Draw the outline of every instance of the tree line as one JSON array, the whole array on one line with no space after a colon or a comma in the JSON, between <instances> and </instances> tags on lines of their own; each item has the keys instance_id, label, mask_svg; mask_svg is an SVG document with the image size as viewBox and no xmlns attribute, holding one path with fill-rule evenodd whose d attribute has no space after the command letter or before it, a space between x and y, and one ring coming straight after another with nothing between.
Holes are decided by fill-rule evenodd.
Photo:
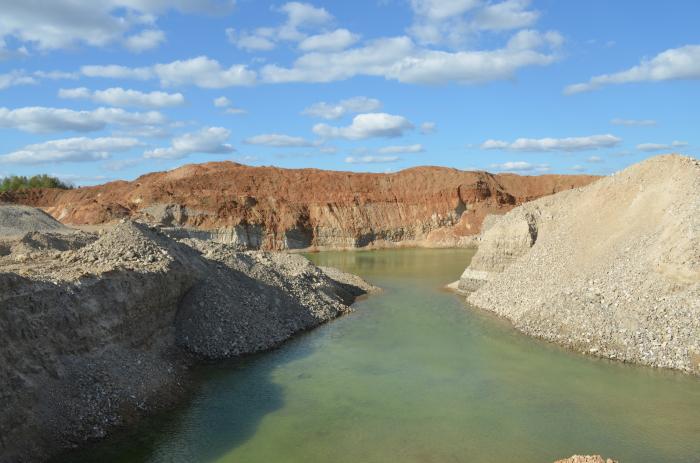
<instances>
[{"instance_id":1,"label":"tree line","mask_svg":"<svg viewBox=\"0 0 700 463\"><path fill-rule=\"evenodd\" d=\"M11 191L16 191L34 188L50 188L69 189L73 188L70 184L66 183L55 177L44 174L40 174L29 177L25 176L20 176L14 175L2 178L0 181L0 192Z\"/></svg>"}]
</instances>

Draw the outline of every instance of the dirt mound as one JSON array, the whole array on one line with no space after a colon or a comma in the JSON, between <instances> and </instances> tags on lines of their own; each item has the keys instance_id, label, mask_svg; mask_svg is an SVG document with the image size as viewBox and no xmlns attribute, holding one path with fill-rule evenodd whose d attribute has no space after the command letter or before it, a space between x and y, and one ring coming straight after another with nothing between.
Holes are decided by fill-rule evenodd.
<instances>
[{"instance_id":1,"label":"dirt mound","mask_svg":"<svg viewBox=\"0 0 700 463\"><path fill-rule=\"evenodd\" d=\"M29 232L44 232L51 231L57 233L69 233L71 230L45 212L37 208L18 205L14 205L0 204L0 237L14 237L21 236Z\"/></svg>"},{"instance_id":2,"label":"dirt mound","mask_svg":"<svg viewBox=\"0 0 700 463\"><path fill-rule=\"evenodd\" d=\"M525 204L506 214L484 233L481 246L460 284L465 291L486 282L467 299L476 305L505 316L524 332L564 344L578 350L605 357L700 373L700 161L675 154L652 158L580 189L568 191Z\"/></svg>"},{"instance_id":3,"label":"dirt mound","mask_svg":"<svg viewBox=\"0 0 700 463\"><path fill-rule=\"evenodd\" d=\"M414 168L391 174L377 174L246 166L228 162L184 166L173 171L147 174L131 182L114 182L99 186L65 190L47 189L0 195L0 199L40 207L64 223L77 225L100 224L130 218L175 228L175 236L213 239L217 241L242 245L250 249L343 248L374 246L416 245L449 246L471 243L486 215L504 213L522 202L590 183L596 177L550 175L531 177L508 174L494 175L484 172L469 172L437 167Z\"/></svg>"},{"instance_id":4,"label":"dirt mound","mask_svg":"<svg viewBox=\"0 0 700 463\"><path fill-rule=\"evenodd\" d=\"M272 348L300 330L308 329L350 311L349 304L359 295L373 288L366 283L354 287L354 279L339 272L332 277L299 255L276 255L263 252L237 252L234 247L216 243L178 242L143 224L125 222L83 244L61 251L50 236L27 235L27 242L50 243L47 247L36 246L21 258L12 254L0 258L0 461L40 461L60 449L78 445L88 439L103 437L112 427L128 423L179 400L188 383L187 368L199 357L218 359Z\"/></svg>"}]
</instances>

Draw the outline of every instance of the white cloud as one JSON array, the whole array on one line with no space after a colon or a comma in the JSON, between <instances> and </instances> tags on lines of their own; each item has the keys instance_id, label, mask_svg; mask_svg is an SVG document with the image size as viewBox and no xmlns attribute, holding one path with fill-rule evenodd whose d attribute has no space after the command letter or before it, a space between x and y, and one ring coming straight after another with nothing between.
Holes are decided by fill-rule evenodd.
<instances>
[{"instance_id":1,"label":"white cloud","mask_svg":"<svg viewBox=\"0 0 700 463\"><path fill-rule=\"evenodd\" d=\"M248 112L244 109L240 108L232 107L232 103L226 96L221 96L213 100L214 106L220 108L226 108L224 113L235 115L245 114Z\"/></svg>"},{"instance_id":2,"label":"white cloud","mask_svg":"<svg viewBox=\"0 0 700 463\"><path fill-rule=\"evenodd\" d=\"M40 78L45 79L57 80L61 79L74 80L78 79L80 77L80 73L75 72L71 72L59 71L53 70L55 71L34 71L33 75Z\"/></svg>"},{"instance_id":3,"label":"white cloud","mask_svg":"<svg viewBox=\"0 0 700 463\"><path fill-rule=\"evenodd\" d=\"M420 129L421 133L424 134L429 134L433 133L437 130L437 126L435 122L425 122L421 124Z\"/></svg>"},{"instance_id":4,"label":"white cloud","mask_svg":"<svg viewBox=\"0 0 700 463\"><path fill-rule=\"evenodd\" d=\"M655 82L671 80L693 80L700 79L700 45L687 45L679 48L669 49L657 55L651 59L644 59L638 65L621 72L596 76L585 83L579 83L567 86L564 91L565 94L573 94L595 90L607 85L640 82Z\"/></svg>"},{"instance_id":5,"label":"white cloud","mask_svg":"<svg viewBox=\"0 0 700 463\"><path fill-rule=\"evenodd\" d=\"M230 107L225 109L225 114L238 115L247 114L247 110L241 108L231 107Z\"/></svg>"},{"instance_id":6,"label":"white cloud","mask_svg":"<svg viewBox=\"0 0 700 463\"><path fill-rule=\"evenodd\" d=\"M215 107L223 108L227 107L231 105L231 101L226 97L222 96L220 97L215 98L213 102Z\"/></svg>"},{"instance_id":7,"label":"white cloud","mask_svg":"<svg viewBox=\"0 0 700 463\"><path fill-rule=\"evenodd\" d=\"M379 100L362 96L358 96L340 101L336 103L318 102L307 108L301 113L305 115L329 120L338 119L346 115L346 114L371 112L379 110L383 105Z\"/></svg>"},{"instance_id":8,"label":"white cloud","mask_svg":"<svg viewBox=\"0 0 700 463\"><path fill-rule=\"evenodd\" d=\"M603 135L595 135L583 137L554 138L543 138L539 139L519 138L513 142L509 142L498 140L488 140L481 144L481 149L498 149L516 151L579 151L590 150L613 147L618 145L623 140L610 134Z\"/></svg>"},{"instance_id":9,"label":"white cloud","mask_svg":"<svg viewBox=\"0 0 700 463\"><path fill-rule=\"evenodd\" d=\"M413 144L411 145L399 145L383 147L378 150L379 153L384 154L391 154L414 153L419 153L425 151L423 144Z\"/></svg>"},{"instance_id":10,"label":"white cloud","mask_svg":"<svg viewBox=\"0 0 700 463\"><path fill-rule=\"evenodd\" d=\"M261 145L275 147L306 147L313 146L313 143L301 137L297 137L281 134L262 134L245 139L243 143L254 145Z\"/></svg>"},{"instance_id":11,"label":"white cloud","mask_svg":"<svg viewBox=\"0 0 700 463\"><path fill-rule=\"evenodd\" d=\"M88 77L95 77L117 79L126 79L147 80L155 77L153 70L149 67L145 67L131 68L119 65L86 65L81 67L81 73Z\"/></svg>"},{"instance_id":12,"label":"white cloud","mask_svg":"<svg viewBox=\"0 0 700 463\"><path fill-rule=\"evenodd\" d=\"M674 141L670 144L646 143L638 144L636 147L638 150L647 152L660 151L670 151L675 149L684 147L688 146L688 142L678 141Z\"/></svg>"},{"instance_id":13,"label":"white cloud","mask_svg":"<svg viewBox=\"0 0 700 463\"><path fill-rule=\"evenodd\" d=\"M180 159L196 153L217 154L224 154L236 151L230 144L226 143L230 136L230 131L221 127L209 127L196 132L184 134L173 139L169 148L157 148L144 153L144 158Z\"/></svg>"},{"instance_id":14,"label":"white cloud","mask_svg":"<svg viewBox=\"0 0 700 463\"><path fill-rule=\"evenodd\" d=\"M345 49L357 42L359 40L359 36L350 32L346 29L338 29L331 32L310 36L303 40L299 44L299 49L306 52L317 51L337 51Z\"/></svg>"},{"instance_id":15,"label":"white cloud","mask_svg":"<svg viewBox=\"0 0 700 463\"><path fill-rule=\"evenodd\" d=\"M587 170L587 167L586 167L582 165L578 164L571 167L570 170L576 172L583 172Z\"/></svg>"},{"instance_id":16,"label":"white cloud","mask_svg":"<svg viewBox=\"0 0 700 463\"><path fill-rule=\"evenodd\" d=\"M146 80L156 78L160 80L161 85L166 87L170 86L193 85L203 88L223 88L233 86L245 86L254 84L257 77L256 72L248 69L246 65L237 64L225 68L216 60L203 56L193 58L184 60L178 60L168 63L156 64L150 67L130 68L118 65L97 65L83 66L81 70L82 74L89 77L99 77L117 79L131 79Z\"/></svg>"},{"instance_id":17,"label":"white cloud","mask_svg":"<svg viewBox=\"0 0 700 463\"><path fill-rule=\"evenodd\" d=\"M497 3L485 2L478 0L410 0L415 16L414 23L408 30L420 43L434 45L444 43L459 46L467 42L480 31L498 31L519 29L528 27L535 23L539 17L539 12L528 9L530 0L507 0Z\"/></svg>"},{"instance_id":18,"label":"white cloud","mask_svg":"<svg viewBox=\"0 0 700 463\"><path fill-rule=\"evenodd\" d=\"M21 85L36 84L37 80L21 71L13 71L4 74L0 74L0 90L2 90L14 86Z\"/></svg>"},{"instance_id":19,"label":"white cloud","mask_svg":"<svg viewBox=\"0 0 700 463\"><path fill-rule=\"evenodd\" d=\"M545 163L537 164L533 164L528 162L522 161L510 161L508 162L491 164L489 168L504 172L530 172L528 171L546 172L550 170L550 166Z\"/></svg>"},{"instance_id":20,"label":"white cloud","mask_svg":"<svg viewBox=\"0 0 700 463\"><path fill-rule=\"evenodd\" d=\"M175 9L188 12L229 12L233 2L229 0L177 0L173 1L159 0L113 0L95 1L53 0L49 2L27 1L2 1L2 15L0 15L0 38L9 36L20 43L27 44L42 50L66 49L81 44L99 47L123 41L125 36L134 28L154 25L157 15L171 9ZM126 45L130 44L127 37Z\"/></svg>"},{"instance_id":21,"label":"white cloud","mask_svg":"<svg viewBox=\"0 0 700 463\"><path fill-rule=\"evenodd\" d=\"M165 33L161 30L155 29L148 29L140 32L140 33L130 36L125 39L125 46L133 52L138 53L156 48L166 41Z\"/></svg>"},{"instance_id":22,"label":"white cloud","mask_svg":"<svg viewBox=\"0 0 700 463\"><path fill-rule=\"evenodd\" d=\"M344 159L345 163L359 164L382 163L389 163L396 162L401 160L401 158L397 156L362 156L358 157L350 156Z\"/></svg>"},{"instance_id":23,"label":"white cloud","mask_svg":"<svg viewBox=\"0 0 700 463\"><path fill-rule=\"evenodd\" d=\"M225 32L229 42L235 45L239 48L248 51L268 51L274 49L276 46L275 42L269 38L262 35L255 35L245 31L238 34L234 28L227 28Z\"/></svg>"},{"instance_id":24,"label":"white cloud","mask_svg":"<svg viewBox=\"0 0 700 463\"><path fill-rule=\"evenodd\" d=\"M60 108L36 107L27 107L15 109L11 109L0 107L0 127L13 128L29 132L40 133L69 131L86 132L102 130L109 124L113 124L129 126L148 125L159 125L165 122L164 116L160 113L155 111L143 112L128 112L122 109L112 108L99 108L89 111L77 111Z\"/></svg>"},{"instance_id":25,"label":"white cloud","mask_svg":"<svg viewBox=\"0 0 700 463\"><path fill-rule=\"evenodd\" d=\"M71 138L54 140L26 146L20 150L0 156L0 163L31 164L70 162L84 162L104 160L109 158L111 153L128 151L140 145L139 141L133 138L117 138L113 137L93 138L77 137Z\"/></svg>"},{"instance_id":26,"label":"white cloud","mask_svg":"<svg viewBox=\"0 0 700 463\"><path fill-rule=\"evenodd\" d=\"M611 120L611 124L615 125L628 126L654 126L658 124L655 120L647 119L624 119L616 118Z\"/></svg>"},{"instance_id":27,"label":"white cloud","mask_svg":"<svg viewBox=\"0 0 700 463\"><path fill-rule=\"evenodd\" d=\"M367 113L365 114L360 114L354 117L351 125L344 127L335 127L324 124L318 124L313 127L313 132L318 135L324 138L343 138L351 140L355 140L379 137L384 137L389 138L402 136L404 132L413 129L413 125L405 117L383 113Z\"/></svg>"},{"instance_id":28,"label":"white cloud","mask_svg":"<svg viewBox=\"0 0 700 463\"><path fill-rule=\"evenodd\" d=\"M325 53L310 53L300 56L289 69L272 64L264 66L261 71L263 81L270 83L299 82L328 82L348 79L358 75L377 76L405 83L435 84L451 82L470 84L511 78L517 70L523 67L548 65L559 58L555 51L548 52L542 50L555 50L561 42L561 36L554 32L542 33L524 30L515 34L504 48L485 51L464 51L452 52L417 48L409 37L384 38L370 42L363 46L339 52Z\"/></svg>"},{"instance_id":29,"label":"white cloud","mask_svg":"<svg viewBox=\"0 0 700 463\"><path fill-rule=\"evenodd\" d=\"M189 60L179 60L164 64L157 64L152 68L163 86L194 85L203 88L223 88L233 86L243 86L255 84L256 73L250 70L244 65L233 65L227 68L222 67L219 62L203 55Z\"/></svg>"},{"instance_id":30,"label":"white cloud","mask_svg":"<svg viewBox=\"0 0 700 463\"><path fill-rule=\"evenodd\" d=\"M118 87L93 92L84 87L69 89L60 89L58 95L60 98L69 99L89 99L94 102L114 106L134 107L157 108L163 108L181 105L185 102L184 96L180 93L168 93L157 91L146 93L130 89L125 89Z\"/></svg>"},{"instance_id":31,"label":"white cloud","mask_svg":"<svg viewBox=\"0 0 700 463\"><path fill-rule=\"evenodd\" d=\"M232 28L226 29L226 34L230 42L239 48L249 51L268 51L274 49L278 41L301 41L307 38L306 30L312 30L331 22L334 17L323 8L319 8L307 3L297 2L288 2L275 10L286 15L287 19L283 24L277 27L261 27L251 31L245 30L238 32ZM340 37L333 37L338 42L342 41Z\"/></svg>"},{"instance_id":32,"label":"white cloud","mask_svg":"<svg viewBox=\"0 0 700 463\"><path fill-rule=\"evenodd\" d=\"M598 156L591 156L586 159L586 162L591 163L603 163L604 161L604 159Z\"/></svg>"},{"instance_id":33,"label":"white cloud","mask_svg":"<svg viewBox=\"0 0 700 463\"><path fill-rule=\"evenodd\" d=\"M539 17L538 11L527 10L530 4L530 0L507 0L499 3L491 4L486 5L477 12L474 19L473 24L476 29L483 30L507 30L518 29L530 26L536 22Z\"/></svg>"}]
</instances>

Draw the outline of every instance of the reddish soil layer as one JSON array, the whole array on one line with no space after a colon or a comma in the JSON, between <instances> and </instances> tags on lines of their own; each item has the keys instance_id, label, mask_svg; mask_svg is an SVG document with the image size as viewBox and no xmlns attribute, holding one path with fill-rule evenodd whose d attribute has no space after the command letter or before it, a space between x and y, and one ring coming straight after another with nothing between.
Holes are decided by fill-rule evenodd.
<instances>
[{"instance_id":1,"label":"reddish soil layer","mask_svg":"<svg viewBox=\"0 0 700 463\"><path fill-rule=\"evenodd\" d=\"M78 225L104 224L123 218L140 218L170 226L179 226L228 234L228 240L252 247L271 249L322 247L336 248L404 244L446 246L465 244L478 231L486 214L503 214L520 203L593 182L597 177L580 175L572 176L555 175L527 176L470 172L438 167L418 167L391 174L352 173L311 169L283 169L271 167L251 167L229 162L216 162L182 167L171 171L147 174L131 182L121 181L71 190L40 189L25 192L0 194L0 200L40 207L65 224Z\"/></svg>"}]
</instances>

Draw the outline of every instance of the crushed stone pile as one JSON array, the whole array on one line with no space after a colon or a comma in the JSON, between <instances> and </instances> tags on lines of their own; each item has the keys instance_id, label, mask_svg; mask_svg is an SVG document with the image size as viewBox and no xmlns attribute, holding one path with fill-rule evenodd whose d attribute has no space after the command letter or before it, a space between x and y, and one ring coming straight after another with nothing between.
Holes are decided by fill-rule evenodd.
<instances>
[{"instance_id":1,"label":"crushed stone pile","mask_svg":"<svg viewBox=\"0 0 700 463\"><path fill-rule=\"evenodd\" d=\"M71 229L65 226L43 211L39 209L31 207L18 205L0 204L0 238L5 237L18 237L30 232L41 232L70 233Z\"/></svg>"},{"instance_id":2,"label":"crushed stone pile","mask_svg":"<svg viewBox=\"0 0 700 463\"><path fill-rule=\"evenodd\" d=\"M231 246L194 240L176 241L149 226L126 221L101 234L78 234L30 233L8 242L10 252L0 253L0 448L0 461L40 461L65 448L79 445L88 439L103 437L115 426L122 426L178 401L187 389L190 367L200 359L221 359L272 348L293 335L348 312L355 297L376 289L367 283L337 270L324 272L302 256L259 252L240 252Z\"/></svg>"},{"instance_id":3,"label":"crushed stone pile","mask_svg":"<svg viewBox=\"0 0 700 463\"><path fill-rule=\"evenodd\" d=\"M497 220L484 232L479 250L460 281L460 290L470 292L467 301L510 319L523 332L565 345L576 350L604 357L700 374L700 161L679 155L666 155L649 159L583 188L564 192L524 204Z\"/></svg>"}]
</instances>

